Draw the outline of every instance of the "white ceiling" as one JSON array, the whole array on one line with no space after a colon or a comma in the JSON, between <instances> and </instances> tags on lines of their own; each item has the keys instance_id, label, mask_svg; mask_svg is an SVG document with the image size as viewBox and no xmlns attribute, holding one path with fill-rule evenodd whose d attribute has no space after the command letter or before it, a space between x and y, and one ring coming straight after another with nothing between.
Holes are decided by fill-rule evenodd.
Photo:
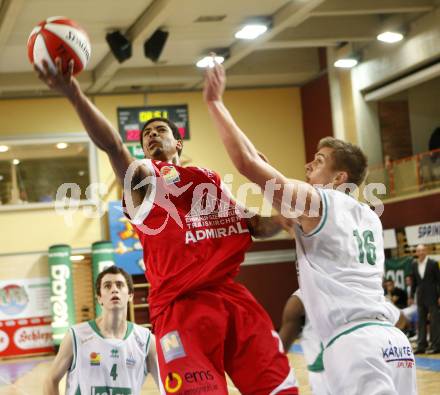
<instances>
[{"instance_id":1,"label":"white ceiling","mask_svg":"<svg viewBox=\"0 0 440 395\"><path fill-rule=\"evenodd\" d=\"M183 0L0 0L0 98L25 97L48 94L46 87L37 80L27 59L26 44L29 33L36 24L50 16L62 15L77 21L88 33L92 46L92 57L87 69L79 78L84 89L90 93L103 93L141 91L187 90L200 88L203 73L193 65L203 54L214 48L229 48L230 56L224 65L228 70L228 87L243 87L300 85L317 76L320 71L318 48L339 45L344 42L351 42L358 46L364 46L373 41L378 32L392 22L396 24L408 23L429 12L433 12L438 0ZM239 41L234 38L234 34L246 19L257 16L272 16L272 28L256 41ZM105 34L116 29L123 31L133 44L133 57L120 65L113 56L105 40ZM170 34L159 61L155 64L143 56L143 43L158 28L165 28ZM224 19L218 22L195 22L199 17L225 15Z\"/></svg>"}]
</instances>

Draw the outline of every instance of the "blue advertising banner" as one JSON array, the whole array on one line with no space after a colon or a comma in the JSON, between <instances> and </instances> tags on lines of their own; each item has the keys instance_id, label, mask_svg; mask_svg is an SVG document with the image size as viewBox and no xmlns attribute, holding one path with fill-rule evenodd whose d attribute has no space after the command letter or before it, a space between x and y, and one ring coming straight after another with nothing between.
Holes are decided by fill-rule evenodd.
<instances>
[{"instance_id":1,"label":"blue advertising banner","mask_svg":"<svg viewBox=\"0 0 440 395\"><path fill-rule=\"evenodd\" d=\"M142 247L136 232L129 221L123 213L121 203L120 201L109 202L109 225L110 237L114 250L114 256L115 264L125 270L132 275L144 273L144 268Z\"/></svg>"}]
</instances>

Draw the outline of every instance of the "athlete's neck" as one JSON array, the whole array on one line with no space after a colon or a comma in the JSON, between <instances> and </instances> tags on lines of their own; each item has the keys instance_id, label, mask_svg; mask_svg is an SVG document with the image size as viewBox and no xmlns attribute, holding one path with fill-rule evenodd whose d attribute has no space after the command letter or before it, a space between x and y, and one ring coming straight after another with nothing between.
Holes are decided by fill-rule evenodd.
<instances>
[{"instance_id":1,"label":"athlete's neck","mask_svg":"<svg viewBox=\"0 0 440 395\"><path fill-rule=\"evenodd\" d=\"M155 160L169 163L177 166L181 166L180 159L180 158L177 153L176 154L170 157L166 157L162 156L152 157L153 160Z\"/></svg>"},{"instance_id":2,"label":"athlete's neck","mask_svg":"<svg viewBox=\"0 0 440 395\"><path fill-rule=\"evenodd\" d=\"M124 308L123 310L110 312L104 312L101 316L96 319L96 323L100 331L104 338L111 338L124 339L127 329L127 325L126 314L127 312Z\"/></svg>"}]
</instances>

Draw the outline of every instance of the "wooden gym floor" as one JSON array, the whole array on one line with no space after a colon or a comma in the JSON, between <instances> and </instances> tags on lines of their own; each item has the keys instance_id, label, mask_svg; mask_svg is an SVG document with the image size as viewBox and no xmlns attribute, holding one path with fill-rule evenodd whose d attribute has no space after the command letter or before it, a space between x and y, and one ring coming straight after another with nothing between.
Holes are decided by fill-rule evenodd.
<instances>
[{"instance_id":1,"label":"wooden gym floor","mask_svg":"<svg viewBox=\"0 0 440 395\"><path fill-rule=\"evenodd\" d=\"M50 367L53 357L34 357L12 360L0 361L0 395L33 395L42 394L42 387L44 378ZM440 395L440 355L428 357L423 357L417 358L417 371L418 391L420 395ZM300 393L303 395L312 395L308 385L307 373L305 361L297 345L292 348L293 351L288 354L292 365L295 369L296 375L300 383ZM158 395L159 393L151 377L148 377L141 395ZM239 393L230 382L229 393L235 395ZM60 394L64 395L64 379L60 386Z\"/></svg>"}]
</instances>

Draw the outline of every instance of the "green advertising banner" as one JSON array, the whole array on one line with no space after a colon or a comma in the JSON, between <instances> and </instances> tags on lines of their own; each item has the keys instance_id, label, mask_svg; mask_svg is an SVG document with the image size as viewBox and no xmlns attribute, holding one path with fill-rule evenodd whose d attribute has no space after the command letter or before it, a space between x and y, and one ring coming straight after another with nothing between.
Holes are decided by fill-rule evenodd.
<instances>
[{"instance_id":1,"label":"green advertising banner","mask_svg":"<svg viewBox=\"0 0 440 395\"><path fill-rule=\"evenodd\" d=\"M95 287L96 280L100 272L101 272L106 268L115 264L113 254L113 247L111 241L100 241L92 244L92 260L93 282L93 286ZM95 310L97 317L101 312L101 306L95 302ZM96 295L96 289L94 290Z\"/></svg>"},{"instance_id":2,"label":"green advertising banner","mask_svg":"<svg viewBox=\"0 0 440 395\"><path fill-rule=\"evenodd\" d=\"M51 289L51 297L50 297L52 316L52 335L55 346L59 346L63 338L69 327L75 323L75 311L73 289L72 267L70 259L71 248L67 245L55 245L50 247L48 252L49 270Z\"/></svg>"},{"instance_id":3,"label":"green advertising banner","mask_svg":"<svg viewBox=\"0 0 440 395\"><path fill-rule=\"evenodd\" d=\"M392 279L394 282L396 287L403 289L407 288L406 287L405 282L405 277L412 274L412 265L413 257L404 257L400 258L391 258L385 260L385 279Z\"/></svg>"},{"instance_id":4,"label":"green advertising banner","mask_svg":"<svg viewBox=\"0 0 440 395\"><path fill-rule=\"evenodd\" d=\"M145 157L145 155L142 149L142 148L141 144L126 144L127 147L132 156L136 159L144 159Z\"/></svg>"}]
</instances>

